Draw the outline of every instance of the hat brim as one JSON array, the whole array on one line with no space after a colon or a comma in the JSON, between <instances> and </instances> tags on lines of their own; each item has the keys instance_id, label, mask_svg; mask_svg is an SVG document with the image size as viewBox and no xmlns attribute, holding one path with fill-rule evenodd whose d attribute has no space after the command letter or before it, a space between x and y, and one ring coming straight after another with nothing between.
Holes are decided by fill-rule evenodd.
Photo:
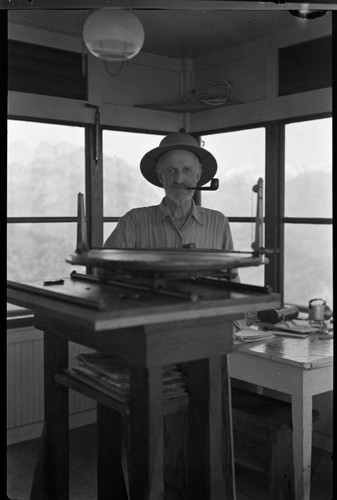
<instances>
[{"instance_id":1,"label":"hat brim","mask_svg":"<svg viewBox=\"0 0 337 500\"><path fill-rule=\"evenodd\" d=\"M163 187L157 176L156 169L156 165L159 158L161 156L168 151L180 149L190 151L198 157L202 166L202 173L197 185L201 186L209 182L214 176L217 170L217 162L214 156L209 152L201 147L190 145L183 145L180 143L174 144L160 146L151 150L144 155L140 163L140 170L145 179L156 186Z\"/></svg>"}]
</instances>

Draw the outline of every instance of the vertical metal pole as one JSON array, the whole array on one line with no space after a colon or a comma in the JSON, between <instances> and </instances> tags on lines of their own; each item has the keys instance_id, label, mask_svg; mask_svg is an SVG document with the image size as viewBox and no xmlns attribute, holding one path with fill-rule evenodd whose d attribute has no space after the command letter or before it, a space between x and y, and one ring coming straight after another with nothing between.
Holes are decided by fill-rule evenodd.
<instances>
[{"instance_id":1,"label":"vertical metal pole","mask_svg":"<svg viewBox=\"0 0 337 500\"><path fill-rule=\"evenodd\" d=\"M256 251L259 251L263 246L263 181L260 177L257 183L253 188L253 191L257 193L257 200L256 219L255 236L255 240L252 244L252 248Z\"/></svg>"},{"instance_id":2,"label":"vertical metal pole","mask_svg":"<svg viewBox=\"0 0 337 500\"><path fill-rule=\"evenodd\" d=\"M84 201L84 197L82 193L78 193L78 202L77 225L77 239L76 252L79 253L84 252L88 250L88 244L87 227L85 214Z\"/></svg>"},{"instance_id":3,"label":"vertical metal pole","mask_svg":"<svg viewBox=\"0 0 337 500\"><path fill-rule=\"evenodd\" d=\"M265 247L276 251L268 256L269 262L265 269L265 285L271 286L274 292L281 293L281 297L283 302L283 289L284 265L283 261L284 249L284 228L282 220L284 213L284 146L285 142L284 133L284 124L279 122L272 122L266 125L266 172L265 195L265 205L268 209L265 215Z\"/></svg>"},{"instance_id":4,"label":"vertical metal pole","mask_svg":"<svg viewBox=\"0 0 337 500\"><path fill-rule=\"evenodd\" d=\"M101 131L96 121L95 126L90 126L86 128L86 142L87 146L86 155L86 207L87 219L88 241L89 246L99 248L103 246L103 176L102 153L102 136Z\"/></svg>"}]
</instances>

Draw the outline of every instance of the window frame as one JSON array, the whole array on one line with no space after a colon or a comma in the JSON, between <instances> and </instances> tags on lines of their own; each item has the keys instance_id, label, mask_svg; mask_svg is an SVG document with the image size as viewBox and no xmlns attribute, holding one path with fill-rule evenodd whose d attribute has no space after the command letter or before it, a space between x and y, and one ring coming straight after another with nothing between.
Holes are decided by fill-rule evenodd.
<instances>
[{"instance_id":1,"label":"window frame","mask_svg":"<svg viewBox=\"0 0 337 500\"><path fill-rule=\"evenodd\" d=\"M271 252L266 254L269 262L265 269L265 286L270 286L273 291L281 295L281 303L284 303L284 290L285 224L295 224L332 225L332 218L298 217L285 217L285 129L288 124L334 117L332 113L318 113L303 116L271 121L221 129L198 132L201 136L265 127L265 145L266 149L265 156L265 212L264 216L265 238L265 248ZM255 223L256 217L228 217L229 222L246 222ZM304 305L298 304L302 310Z\"/></svg>"},{"instance_id":2,"label":"window frame","mask_svg":"<svg viewBox=\"0 0 337 500\"><path fill-rule=\"evenodd\" d=\"M285 133L286 125L293 123L297 123L328 118L332 118L332 113L321 113L313 115L309 115L270 122L266 124L266 164L273 166L266 170L266 196L265 205L266 209L265 224L265 247L276 252L268 255L269 263L266 267L266 285L271 286L274 291L280 293L281 297L281 302L284 303L284 275L285 253L285 224L309 224L316 225L321 224L332 225L332 218L300 217L285 217ZM302 304L296 304L302 309L306 306Z\"/></svg>"},{"instance_id":3,"label":"window frame","mask_svg":"<svg viewBox=\"0 0 337 500\"><path fill-rule=\"evenodd\" d=\"M322 113L288 119L243 125L235 127L213 130L200 131L192 135L200 136L265 127L265 214L264 218L265 230L265 247L273 252L266 255L270 263L265 267L265 285L271 287L274 292L280 293L282 304L284 299L284 236L285 224L317 224L332 225L332 218L296 217L285 217L284 212L285 190L285 128L287 124L325 118L332 118L332 113ZM101 247L103 243L103 232L104 222L119 222L120 216L103 216L103 147L102 140L103 130L121 131L133 133L146 133L159 136L166 135L168 131L141 130L132 128L100 126L98 135L94 124L80 123L61 120L43 120L30 117L9 115L7 120L16 120L83 127L85 135L85 197L89 246L94 247ZM58 216L46 217L7 217L7 224L48 222L53 223L77 222L77 217ZM27 311L23 311L15 316L12 311L7 314L7 326L15 328L17 323L15 317L24 316L20 320L20 326L31 325L31 317L27 319ZM240 223L255 223L255 217L228 217L229 222ZM199 193L197 193L196 202L203 203ZM99 155L97 160L95 156L96 151ZM88 268L86 272L90 273L92 269ZM266 165L270 166L267 170Z\"/></svg>"},{"instance_id":4,"label":"window frame","mask_svg":"<svg viewBox=\"0 0 337 500\"><path fill-rule=\"evenodd\" d=\"M280 219L279 222L280 226L279 230L282 243L282 247L280 249L280 253L282 257L281 268L281 296L282 304L284 301L284 275L285 253L285 228L286 224L328 225L333 228L333 219L328 217L305 217L285 216L285 147L286 149L285 133L286 125L290 124L316 120L327 118L331 118L333 120L333 113L322 113L320 114L310 115L303 117L293 118L280 121L281 132L283 139L282 163L280 172L282 176L281 183L282 181L282 195ZM308 306L303 304L294 304L299 306L300 310L306 310Z\"/></svg>"},{"instance_id":5,"label":"window frame","mask_svg":"<svg viewBox=\"0 0 337 500\"><path fill-rule=\"evenodd\" d=\"M92 125L69 121L51 120L45 120L28 117L21 117L8 115L7 120L19 121L60 125L82 127L84 134L84 177L85 193L88 235L89 244L92 246L97 238L97 229L102 225L99 219L99 209L97 209L97 196L93 195L93 189L98 188L97 181L94 183L92 173L95 172L94 180L100 175L101 168L93 169L94 157L95 127ZM75 216L31 216L7 217L6 225L14 224L37 223L77 223L77 215ZM22 327L33 326L33 312L24 308L19 308L16 310L7 310L7 329L12 329ZM91 270L87 268L87 273Z\"/></svg>"}]
</instances>

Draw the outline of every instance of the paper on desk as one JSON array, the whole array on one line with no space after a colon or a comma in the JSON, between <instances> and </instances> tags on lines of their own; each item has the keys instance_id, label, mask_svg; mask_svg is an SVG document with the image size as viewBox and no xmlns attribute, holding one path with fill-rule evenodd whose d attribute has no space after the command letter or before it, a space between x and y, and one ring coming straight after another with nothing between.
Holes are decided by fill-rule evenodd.
<instances>
[{"instance_id":1,"label":"paper on desk","mask_svg":"<svg viewBox=\"0 0 337 500\"><path fill-rule=\"evenodd\" d=\"M268 331L264 331L253 328L252 328L247 327L235 333L235 340L237 340L243 342L251 342L262 341L274 338L274 334Z\"/></svg>"},{"instance_id":2,"label":"paper on desk","mask_svg":"<svg viewBox=\"0 0 337 500\"><path fill-rule=\"evenodd\" d=\"M275 330L280 330L288 332L294 332L292 333L302 334L317 333L317 332L320 327L321 326L314 326L309 323L309 321L301 320L291 320L287 321L281 322L275 324L274 327Z\"/></svg>"}]
</instances>

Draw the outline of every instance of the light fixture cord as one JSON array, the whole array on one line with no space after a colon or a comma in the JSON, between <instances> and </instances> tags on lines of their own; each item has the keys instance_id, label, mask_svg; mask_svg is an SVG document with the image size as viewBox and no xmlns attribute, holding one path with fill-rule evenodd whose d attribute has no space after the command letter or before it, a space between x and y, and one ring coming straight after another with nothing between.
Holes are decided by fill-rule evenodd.
<instances>
[{"instance_id":1,"label":"light fixture cord","mask_svg":"<svg viewBox=\"0 0 337 500\"><path fill-rule=\"evenodd\" d=\"M110 76L118 76L120 73L124 65L125 61L126 60L121 61L121 63L119 69L114 73L111 72L107 64L106 60L102 59L103 60L103 64L105 68L105 69ZM102 41L100 41L101 45L102 53L104 53L103 49L103 45ZM126 42L125 44L125 51L126 49Z\"/></svg>"},{"instance_id":2,"label":"light fixture cord","mask_svg":"<svg viewBox=\"0 0 337 500\"><path fill-rule=\"evenodd\" d=\"M104 60L103 59L103 64L107 72L110 76L118 76L120 73L125 63L125 61L121 61L120 66L116 72L114 73L111 72L108 66L106 61Z\"/></svg>"}]
</instances>

